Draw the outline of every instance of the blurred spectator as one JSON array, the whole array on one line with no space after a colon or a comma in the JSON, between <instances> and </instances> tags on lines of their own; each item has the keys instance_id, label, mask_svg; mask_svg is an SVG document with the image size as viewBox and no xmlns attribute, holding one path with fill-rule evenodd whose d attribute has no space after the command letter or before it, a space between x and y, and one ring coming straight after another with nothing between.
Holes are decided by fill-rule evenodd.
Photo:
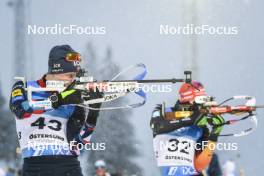
<instances>
[{"instance_id":1,"label":"blurred spectator","mask_svg":"<svg viewBox=\"0 0 264 176\"><path fill-rule=\"evenodd\" d=\"M17 174L17 176L22 176L22 169L18 169Z\"/></svg>"},{"instance_id":2,"label":"blurred spectator","mask_svg":"<svg viewBox=\"0 0 264 176\"><path fill-rule=\"evenodd\" d=\"M227 160L223 166L223 176L236 176L235 172L236 174L236 166L235 162L231 160Z\"/></svg>"},{"instance_id":3,"label":"blurred spectator","mask_svg":"<svg viewBox=\"0 0 264 176\"><path fill-rule=\"evenodd\" d=\"M110 173L107 172L106 167L106 163L102 160L97 160L95 163L96 176L111 176Z\"/></svg>"},{"instance_id":4,"label":"blurred spectator","mask_svg":"<svg viewBox=\"0 0 264 176\"><path fill-rule=\"evenodd\" d=\"M16 176L16 170L10 167L8 167L7 172L5 176Z\"/></svg>"},{"instance_id":5,"label":"blurred spectator","mask_svg":"<svg viewBox=\"0 0 264 176\"><path fill-rule=\"evenodd\" d=\"M2 168L0 168L0 176L5 176L6 175L4 169Z\"/></svg>"}]
</instances>

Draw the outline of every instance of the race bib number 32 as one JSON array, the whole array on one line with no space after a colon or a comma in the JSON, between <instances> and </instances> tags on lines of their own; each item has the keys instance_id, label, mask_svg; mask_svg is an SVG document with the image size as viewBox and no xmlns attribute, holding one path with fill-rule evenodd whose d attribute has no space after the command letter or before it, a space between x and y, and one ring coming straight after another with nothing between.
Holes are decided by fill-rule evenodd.
<instances>
[{"instance_id":1,"label":"race bib number 32","mask_svg":"<svg viewBox=\"0 0 264 176\"><path fill-rule=\"evenodd\" d=\"M193 166L193 161L195 150L195 146L194 148L195 141L192 140L188 138L181 137L177 137L170 135L165 134L163 135L159 135L154 138L154 149L158 163L158 166Z\"/></svg>"}]
</instances>

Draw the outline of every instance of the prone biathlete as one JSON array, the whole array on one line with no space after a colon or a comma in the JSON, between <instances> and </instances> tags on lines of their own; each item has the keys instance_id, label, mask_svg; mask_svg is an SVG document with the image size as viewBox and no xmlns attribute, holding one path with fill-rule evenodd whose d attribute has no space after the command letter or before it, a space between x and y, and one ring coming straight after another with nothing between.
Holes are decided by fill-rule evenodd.
<instances>
[{"instance_id":1,"label":"prone biathlete","mask_svg":"<svg viewBox=\"0 0 264 176\"><path fill-rule=\"evenodd\" d=\"M169 107L167 108L159 105L154 109L150 123L151 128L153 132L153 143L156 160L162 174L162 176L187 176L202 175L202 172L209 164L215 151L215 145L217 142L218 137L222 130L223 126L221 126L225 121L222 116L216 115L218 116L207 117L207 115L200 112L199 109L200 105L195 102L196 97L203 96L207 96L204 87L200 82L193 81L190 83L184 83L179 90L179 98L174 107ZM175 115L175 119L169 119L165 118L166 113L171 113ZM210 131L208 127L209 123L213 127Z\"/></svg>"}]
</instances>

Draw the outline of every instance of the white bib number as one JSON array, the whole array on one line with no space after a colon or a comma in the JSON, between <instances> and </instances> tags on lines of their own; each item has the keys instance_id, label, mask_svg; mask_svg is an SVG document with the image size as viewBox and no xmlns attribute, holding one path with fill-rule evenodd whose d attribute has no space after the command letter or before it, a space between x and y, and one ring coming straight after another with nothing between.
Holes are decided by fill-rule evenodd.
<instances>
[{"instance_id":1,"label":"white bib number","mask_svg":"<svg viewBox=\"0 0 264 176\"><path fill-rule=\"evenodd\" d=\"M153 141L154 145L154 149L156 156L158 164L158 166L189 166L193 167L193 162L195 151L195 141L188 138L169 135L170 134L163 134L161 135L157 135L154 139Z\"/></svg>"},{"instance_id":2,"label":"white bib number","mask_svg":"<svg viewBox=\"0 0 264 176\"><path fill-rule=\"evenodd\" d=\"M61 147L69 145L67 141L66 134L66 125L67 119L62 118L43 114L39 115L35 114L34 116L33 114L30 118L24 119L17 119L17 128L18 136L21 148L23 149L32 147L45 146L61 146Z\"/></svg>"}]
</instances>

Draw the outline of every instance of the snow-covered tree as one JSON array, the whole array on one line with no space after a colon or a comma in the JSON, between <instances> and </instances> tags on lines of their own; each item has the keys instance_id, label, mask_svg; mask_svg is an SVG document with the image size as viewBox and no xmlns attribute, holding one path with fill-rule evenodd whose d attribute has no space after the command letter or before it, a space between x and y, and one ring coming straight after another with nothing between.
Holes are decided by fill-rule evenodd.
<instances>
[{"instance_id":1,"label":"snow-covered tree","mask_svg":"<svg viewBox=\"0 0 264 176\"><path fill-rule=\"evenodd\" d=\"M6 102L2 94L1 93L1 88L0 91L0 160L12 161L13 160L16 158L16 149L18 145L16 132L15 125L15 121L13 116L9 110L5 109L4 105L5 105Z\"/></svg>"}]
</instances>

